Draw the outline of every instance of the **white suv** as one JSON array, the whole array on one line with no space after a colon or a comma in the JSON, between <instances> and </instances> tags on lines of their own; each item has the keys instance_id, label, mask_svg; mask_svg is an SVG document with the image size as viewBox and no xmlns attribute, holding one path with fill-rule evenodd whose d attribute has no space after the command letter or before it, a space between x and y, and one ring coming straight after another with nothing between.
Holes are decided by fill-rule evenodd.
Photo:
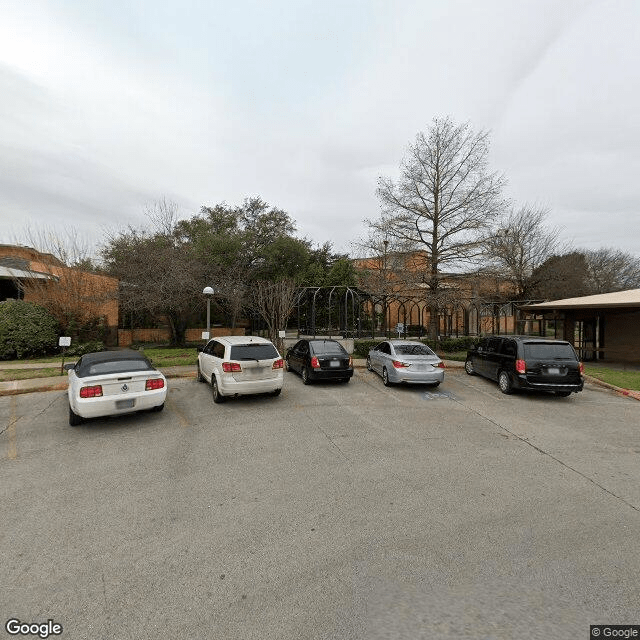
<instances>
[{"instance_id":1,"label":"white suv","mask_svg":"<svg viewBox=\"0 0 640 640\"><path fill-rule=\"evenodd\" d=\"M229 396L269 393L275 396L279 395L283 386L284 376L284 362L273 343L261 337L249 336L229 336L212 338L204 348L199 346L197 380L211 384L214 402L221 403Z\"/></svg>"}]
</instances>

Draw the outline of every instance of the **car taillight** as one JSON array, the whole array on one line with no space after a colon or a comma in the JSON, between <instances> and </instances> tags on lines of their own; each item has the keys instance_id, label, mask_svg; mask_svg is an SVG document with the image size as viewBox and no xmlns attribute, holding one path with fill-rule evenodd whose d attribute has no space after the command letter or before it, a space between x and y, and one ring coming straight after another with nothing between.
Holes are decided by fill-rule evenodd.
<instances>
[{"instance_id":1,"label":"car taillight","mask_svg":"<svg viewBox=\"0 0 640 640\"><path fill-rule=\"evenodd\" d=\"M311 367L314 369L318 369L320 368L320 364L317 357L315 356L314 355L311 359Z\"/></svg>"},{"instance_id":2,"label":"car taillight","mask_svg":"<svg viewBox=\"0 0 640 640\"><path fill-rule=\"evenodd\" d=\"M272 369L280 369L284 368L284 360L282 359L276 359L273 364Z\"/></svg>"},{"instance_id":3,"label":"car taillight","mask_svg":"<svg viewBox=\"0 0 640 640\"><path fill-rule=\"evenodd\" d=\"M520 359L516 360L515 366L517 373L522 374L526 373L526 363L523 359Z\"/></svg>"},{"instance_id":4,"label":"car taillight","mask_svg":"<svg viewBox=\"0 0 640 640\"><path fill-rule=\"evenodd\" d=\"M584 373L584 366L583 362L579 362L579 372L582 376Z\"/></svg>"},{"instance_id":5,"label":"car taillight","mask_svg":"<svg viewBox=\"0 0 640 640\"><path fill-rule=\"evenodd\" d=\"M437 363L436 367L439 368L445 368L445 365L443 361L441 361Z\"/></svg>"},{"instance_id":6,"label":"car taillight","mask_svg":"<svg viewBox=\"0 0 640 640\"><path fill-rule=\"evenodd\" d=\"M396 368L406 368L412 365L399 361L392 361L393 366Z\"/></svg>"},{"instance_id":7,"label":"car taillight","mask_svg":"<svg viewBox=\"0 0 640 640\"><path fill-rule=\"evenodd\" d=\"M161 378L157 378L153 379L149 379L146 381L145 390L155 390L164 388L164 380Z\"/></svg>"},{"instance_id":8,"label":"car taillight","mask_svg":"<svg viewBox=\"0 0 640 640\"><path fill-rule=\"evenodd\" d=\"M228 372L226 373L235 372L241 372L242 370L241 366L239 363L235 362L223 362L222 365L223 372Z\"/></svg>"},{"instance_id":9,"label":"car taillight","mask_svg":"<svg viewBox=\"0 0 640 640\"><path fill-rule=\"evenodd\" d=\"M103 394L101 385L95 385L93 386L88 386L80 388L80 398L88 398L101 397Z\"/></svg>"},{"instance_id":10,"label":"car taillight","mask_svg":"<svg viewBox=\"0 0 640 640\"><path fill-rule=\"evenodd\" d=\"M352 356L349 356L349 367L352 367L353 365L353 361Z\"/></svg>"}]
</instances>

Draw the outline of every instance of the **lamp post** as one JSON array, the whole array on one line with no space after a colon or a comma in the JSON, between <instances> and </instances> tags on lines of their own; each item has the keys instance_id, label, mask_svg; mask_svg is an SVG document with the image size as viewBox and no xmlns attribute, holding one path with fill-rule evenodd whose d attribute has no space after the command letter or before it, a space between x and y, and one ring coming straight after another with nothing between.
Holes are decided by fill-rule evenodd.
<instances>
[{"instance_id":1,"label":"lamp post","mask_svg":"<svg viewBox=\"0 0 640 640\"><path fill-rule=\"evenodd\" d=\"M211 338L210 337L210 314L211 298L214 294L214 288L208 286L203 289L203 293L207 299L207 339Z\"/></svg>"}]
</instances>

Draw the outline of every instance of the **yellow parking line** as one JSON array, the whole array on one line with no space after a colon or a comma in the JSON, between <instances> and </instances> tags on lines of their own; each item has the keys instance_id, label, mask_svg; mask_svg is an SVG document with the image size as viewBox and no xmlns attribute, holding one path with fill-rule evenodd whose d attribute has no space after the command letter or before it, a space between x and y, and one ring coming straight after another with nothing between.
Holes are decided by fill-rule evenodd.
<instances>
[{"instance_id":1,"label":"yellow parking line","mask_svg":"<svg viewBox=\"0 0 640 640\"><path fill-rule=\"evenodd\" d=\"M17 408L17 400L16 396L12 396L9 403L10 411L9 423L7 428L8 442L8 450L7 455L8 459L13 460L17 459L17 444L16 423L18 419L16 414Z\"/></svg>"},{"instance_id":2,"label":"yellow parking line","mask_svg":"<svg viewBox=\"0 0 640 640\"><path fill-rule=\"evenodd\" d=\"M174 402L167 397L165 403L172 412L178 416L180 426L185 428L189 425L189 421L185 414L178 407Z\"/></svg>"}]
</instances>

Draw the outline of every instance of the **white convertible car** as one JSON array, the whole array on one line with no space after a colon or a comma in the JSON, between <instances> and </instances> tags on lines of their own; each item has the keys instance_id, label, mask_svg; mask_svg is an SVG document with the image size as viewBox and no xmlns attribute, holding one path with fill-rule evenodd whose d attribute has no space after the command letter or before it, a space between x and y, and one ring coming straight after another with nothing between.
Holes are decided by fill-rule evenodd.
<instances>
[{"instance_id":1,"label":"white convertible car","mask_svg":"<svg viewBox=\"0 0 640 640\"><path fill-rule=\"evenodd\" d=\"M133 350L109 351L85 354L74 364L65 365L68 375L69 425L78 426L84 419L124 414L144 410L161 411L164 407L167 391L166 379L162 373L153 367L149 360L142 354Z\"/></svg>"}]
</instances>

